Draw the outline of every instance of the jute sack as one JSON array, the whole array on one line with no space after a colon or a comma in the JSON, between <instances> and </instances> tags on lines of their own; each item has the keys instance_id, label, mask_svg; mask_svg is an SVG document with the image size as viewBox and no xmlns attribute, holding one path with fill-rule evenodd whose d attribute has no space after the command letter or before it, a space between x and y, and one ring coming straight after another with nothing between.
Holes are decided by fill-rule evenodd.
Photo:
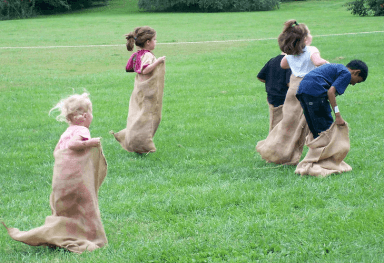
<instances>
[{"instance_id":1,"label":"jute sack","mask_svg":"<svg viewBox=\"0 0 384 263\"><path fill-rule=\"evenodd\" d=\"M54 153L55 160L52 183L52 192L50 196L50 203L52 215L47 217L43 226L27 231L21 231L16 228L9 228L4 225L7 229L8 233L14 240L19 241L32 246L41 246L60 247L76 253L81 253L85 251L92 251L107 244L107 240L101 218L98 203L98 191L106 176L107 172L107 164L101 148L93 148L77 152L68 149L62 150L56 150Z\"/></svg>"},{"instance_id":2,"label":"jute sack","mask_svg":"<svg viewBox=\"0 0 384 263\"><path fill-rule=\"evenodd\" d=\"M150 78L144 81L139 81L138 76L135 79L134 89L130 98L128 115L126 128L114 134L116 139L124 149L130 152L144 153L155 152L156 148L153 141L154 136L161 120L161 116L163 96L165 72L165 63L161 63L156 68Z\"/></svg>"},{"instance_id":3,"label":"jute sack","mask_svg":"<svg viewBox=\"0 0 384 263\"><path fill-rule=\"evenodd\" d=\"M269 113L270 117L269 132L271 132L274 127L281 121L283 117L283 113L282 108L283 110L283 105L277 106L279 107L274 107L273 105L269 104Z\"/></svg>"},{"instance_id":4,"label":"jute sack","mask_svg":"<svg viewBox=\"0 0 384 263\"><path fill-rule=\"evenodd\" d=\"M309 175L323 177L335 173L340 173L350 171L353 169L348 164L343 161L348 153L350 148L349 134L347 122L344 126L340 126L333 123L329 129L323 132L314 140L311 132L307 137L306 144L309 148L308 152L304 159L299 163L295 171L295 173L303 175Z\"/></svg>"},{"instance_id":5,"label":"jute sack","mask_svg":"<svg viewBox=\"0 0 384 263\"><path fill-rule=\"evenodd\" d=\"M300 103L295 96L299 85L302 79L291 74L290 82L290 86L287 93L285 101L282 108L282 120L274 127L265 140L259 141L256 146L256 150L260 153L261 157L268 162L276 163L279 164L294 165L298 164L302 154L306 136L309 131Z\"/></svg>"}]
</instances>

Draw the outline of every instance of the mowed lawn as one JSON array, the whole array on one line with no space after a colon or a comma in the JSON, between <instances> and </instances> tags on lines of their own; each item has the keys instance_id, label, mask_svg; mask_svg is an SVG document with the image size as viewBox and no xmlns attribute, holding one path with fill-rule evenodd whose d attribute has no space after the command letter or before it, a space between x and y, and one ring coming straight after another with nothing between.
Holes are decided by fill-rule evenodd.
<instances>
[{"instance_id":1,"label":"mowed lawn","mask_svg":"<svg viewBox=\"0 0 384 263\"><path fill-rule=\"evenodd\" d=\"M354 17L345 7L346 0L300 1L281 4L280 9L267 12L227 13L145 13L137 10L136 0L112 0L108 6L66 14L0 22L0 219L10 227L28 230L42 225L50 212L49 202L53 164L53 149L66 126L47 113L62 97L87 90L92 96L94 119L90 129L93 137L100 137L108 164L108 175L99 192L99 206L109 245L93 252L80 255L41 247L31 247L11 239L4 228L0 228L0 262L384 262L383 143L384 62L382 58L384 37L384 17ZM265 163L255 150L256 143L267 136L269 121L264 84L257 80L257 73L268 60L280 52L276 41L285 21L294 18L308 26L313 36L313 43L321 52L322 57L333 63L347 64L351 59L362 59L370 67L367 82L350 87L337 99L341 114L350 127L351 150L345 160L354 169L350 172L321 179L314 177L300 177L294 173L295 168ZM149 25L157 31L158 44L153 54L166 57L166 82L163 105L163 119L154 139L158 152L142 156L124 151L109 132L125 128L129 98L133 88L134 74L125 73L125 65L131 53L126 50L124 35L140 25Z\"/></svg>"}]
</instances>

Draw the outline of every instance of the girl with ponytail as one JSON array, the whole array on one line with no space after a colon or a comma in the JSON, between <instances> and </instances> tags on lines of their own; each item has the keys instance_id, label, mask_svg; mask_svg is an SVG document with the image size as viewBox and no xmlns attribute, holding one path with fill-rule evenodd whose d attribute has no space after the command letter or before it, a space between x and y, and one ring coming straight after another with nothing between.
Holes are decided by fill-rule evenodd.
<instances>
[{"instance_id":1,"label":"girl with ponytail","mask_svg":"<svg viewBox=\"0 0 384 263\"><path fill-rule=\"evenodd\" d=\"M161 119L161 113L164 83L165 69L165 56L161 57L157 59L152 52L156 46L156 31L148 26L136 27L136 29L125 36L127 41L126 46L128 51L132 51L136 45L137 50L130 57L126 66L126 72L136 72L134 88L130 98L127 122L126 128L117 133L113 133L116 139L126 151L142 154L156 151L153 139Z\"/></svg>"}]
</instances>

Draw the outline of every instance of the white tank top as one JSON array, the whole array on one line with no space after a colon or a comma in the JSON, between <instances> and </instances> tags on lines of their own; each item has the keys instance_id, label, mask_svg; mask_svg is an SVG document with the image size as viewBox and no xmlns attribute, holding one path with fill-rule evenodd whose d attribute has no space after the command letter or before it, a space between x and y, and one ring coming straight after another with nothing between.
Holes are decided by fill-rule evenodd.
<instances>
[{"instance_id":1,"label":"white tank top","mask_svg":"<svg viewBox=\"0 0 384 263\"><path fill-rule=\"evenodd\" d=\"M307 46L302 50L305 52L299 55L287 55L287 61L291 69L293 74L297 77L304 77L305 75L316 67L313 63L311 59L312 54L320 51L315 47L313 46Z\"/></svg>"}]
</instances>

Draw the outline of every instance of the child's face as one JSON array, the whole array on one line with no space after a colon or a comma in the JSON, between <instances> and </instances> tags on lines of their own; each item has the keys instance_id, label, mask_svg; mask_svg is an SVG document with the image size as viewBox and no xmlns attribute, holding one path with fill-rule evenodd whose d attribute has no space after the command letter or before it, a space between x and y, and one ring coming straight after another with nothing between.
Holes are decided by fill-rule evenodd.
<instances>
[{"instance_id":1,"label":"child's face","mask_svg":"<svg viewBox=\"0 0 384 263\"><path fill-rule=\"evenodd\" d=\"M148 50L152 51L153 50L155 49L156 44L157 40L156 39L156 34L152 39L147 41L146 45Z\"/></svg>"},{"instance_id":2,"label":"child's face","mask_svg":"<svg viewBox=\"0 0 384 263\"><path fill-rule=\"evenodd\" d=\"M351 74L351 78L350 85L355 85L355 84L363 82L363 79L360 75L359 77L360 70L350 70Z\"/></svg>"}]
</instances>

